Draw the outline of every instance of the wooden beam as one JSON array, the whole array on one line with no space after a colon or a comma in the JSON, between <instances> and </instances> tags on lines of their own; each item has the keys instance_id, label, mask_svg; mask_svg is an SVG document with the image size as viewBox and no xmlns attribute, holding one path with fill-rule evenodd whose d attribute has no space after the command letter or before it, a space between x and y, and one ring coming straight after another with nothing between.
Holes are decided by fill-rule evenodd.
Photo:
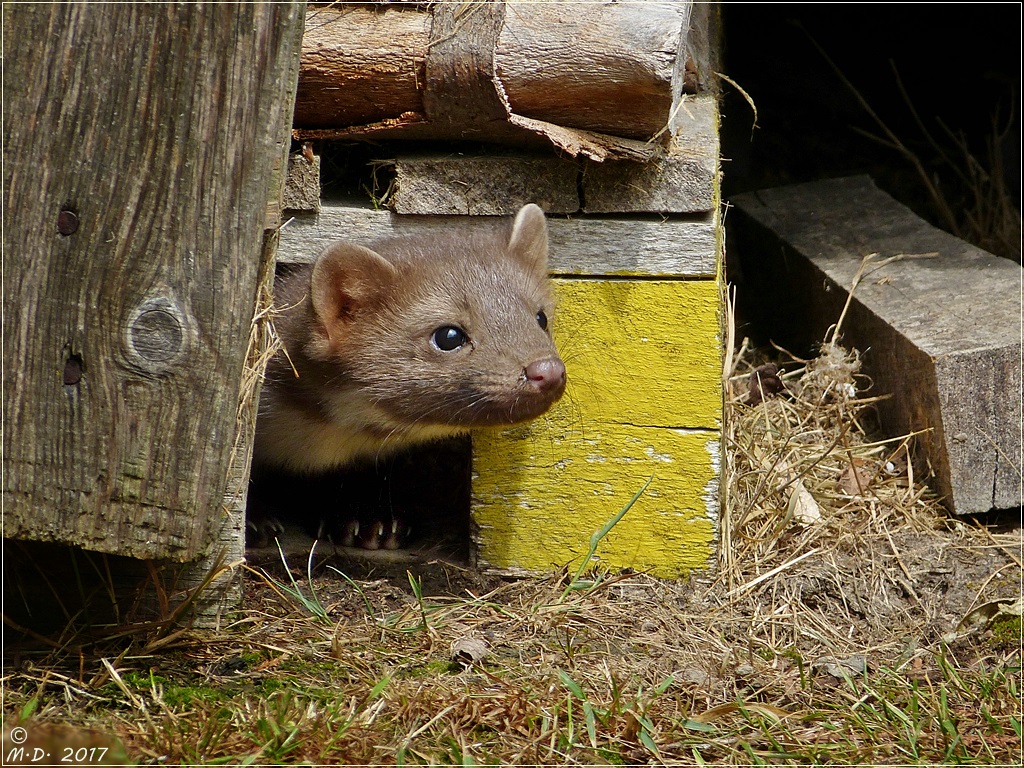
<instances>
[{"instance_id":1,"label":"wooden beam","mask_svg":"<svg viewBox=\"0 0 1024 768\"><path fill-rule=\"evenodd\" d=\"M716 219L713 213L682 218L569 218L549 217L550 269L553 274L675 276L712 279L716 274ZM338 239L365 244L388 237L414 235L434 231L507 226L507 218L485 216L404 216L381 210L325 202L319 215L293 218L282 231L278 259L280 263L303 263L313 261L325 247Z\"/></svg>"},{"instance_id":2,"label":"wooden beam","mask_svg":"<svg viewBox=\"0 0 1024 768\"><path fill-rule=\"evenodd\" d=\"M730 236L731 255L738 255L742 272L741 305L756 323L766 323L774 340L790 348L809 350L839 317L865 256L879 254L856 289L842 328L842 343L863 352L864 369L874 382L874 393L893 395L877 405L883 424L890 436L926 429L917 442L933 472L935 487L955 513L968 514L1021 505L1021 266L990 254L930 225L880 190L866 177L854 177L759 191L734 197Z\"/></svg>"},{"instance_id":3,"label":"wooden beam","mask_svg":"<svg viewBox=\"0 0 1024 768\"><path fill-rule=\"evenodd\" d=\"M446 140L499 143L522 147L554 146L569 156L646 161L660 154L661 142L650 141L666 126L684 89L691 2L615 3L539 3L513 1L472 5L446 4L329 4L310 12L295 120L296 139Z\"/></svg>"},{"instance_id":4,"label":"wooden beam","mask_svg":"<svg viewBox=\"0 0 1024 768\"><path fill-rule=\"evenodd\" d=\"M513 113L556 124L638 139L649 139L666 126L683 89L686 41L692 6L690 2L628 4L611 2L584 5L572 3L539 3L513 0L507 3L508 10L495 53L495 67Z\"/></svg>"},{"instance_id":5,"label":"wooden beam","mask_svg":"<svg viewBox=\"0 0 1024 768\"><path fill-rule=\"evenodd\" d=\"M717 101L711 96L685 97L672 121L671 136L663 156L647 162L616 160L599 162L558 157L552 153L432 154L416 153L400 154L384 164L394 170L394 185L385 203L398 214L513 215L525 202L536 202L549 213L574 213L581 210L591 213L690 213L711 211L717 204L719 153Z\"/></svg>"},{"instance_id":6,"label":"wooden beam","mask_svg":"<svg viewBox=\"0 0 1024 768\"><path fill-rule=\"evenodd\" d=\"M495 105L498 119L505 120L508 112L542 122L646 141L666 125L683 88L691 2L655 2L638 5L608 2L586 4L508 1L469 7L411 5L335 4L313 8L308 15L294 125L299 129L338 128L376 123L408 113L446 124L448 137L457 137L469 127L466 120L450 119L450 111ZM432 104L432 94L454 81L461 88ZM472 94L478 70L490 94ZM473 27L483 21L483 33Z\"/></svg>"}]
</instances>

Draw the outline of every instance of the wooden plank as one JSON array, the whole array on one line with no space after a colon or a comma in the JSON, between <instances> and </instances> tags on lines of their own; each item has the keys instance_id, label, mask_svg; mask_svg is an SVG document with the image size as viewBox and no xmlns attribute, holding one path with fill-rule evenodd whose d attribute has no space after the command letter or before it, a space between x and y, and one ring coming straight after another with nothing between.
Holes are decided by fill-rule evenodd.
<instances>
[{"instance_id":1,"label":"wooden plank","mask_svg":"<svg viewBox=\"0 0 1024 768\"><path fill-rule=\"evenodd\" d=\"M582 209L589 213L652 212L677 213L707 212L716 208L719 164L718 107L712 95L684 98L672 123L671 139L663 156L644 163L625 160L599 162L567 159L548 154L509 154L473 155L460 153L399 155L386 164L394 169L394 186L386 204L400 214L514 215L524 203L534 201L550 213L573 213Z\"/></svg>"},{"instance_id":2,"label":"wooden plank","mask_svg":"<svg viewBox=\"0 0 1024 768\"><path fill-rule=\"evenodd\" d=\"M555 416L539 425L500 435L482 435L474 441L474 462L487 468L474 477L474 514L478 565L516 573L544 573L579 565L588 550L590 536L601 529L651 477L655 478L644 494L601 543L596 554L600 564L611 569L633 568L664 578L674 578L712 566L718 517L719 433L596 425L585 432L594 449L583 454L579 440L567 439L559 428L573 427Z\"/></svg>"},{"instance_id":3,"label":"wooden plank","mask_svg":"<svg viewBox=\"0 0 1024 768\"><path fill-rule=\"evenodd\" d=\"M682 218L580 218L566 219L551 217L548 221L551 253L549 267L554 274L679 276L709 279L717 274L716 256L718 244L715 213ZM476 216L435 216L405 215L324 201L320 215L294 218L282 231L278 259L280 263L305 263L313 261L326 246L340 238L363 244L391 236L413 235L443 229L508 226L504 218Z\"/></svg>"},{"instance_id":4,"label":"wooden plank","mask_svg":"<svg viewBox=\"0 0 1024 768\"><path fill-rule=\"evenodd\" d=\"M548 414L524 426L474 436L473 514L478 530L479 561L505 570L541 572L580 562L588 547L589 537L614 515L650 477L654 478L644 495L602 543L598 553L602 563L611 568L633 567L671 578L707 566L712 554L717 521L721 398L721 356L719 326L719 287L715 281L657 280L587 280L566 278L555 280L559 302L554 333L569 372L567 394Z\"/></svg>"},{"instance_id":5,"label":"wooden plank","mask_svg":"<svg viewBox=\"0 0 1024 768\"><path fill-rule=\"evenodd\" d=\"M664 155L647 163L626 160L597 163L586 161L582 183L585 211L589 213L644 212L688 213L714 210L717 204L719 161L718 110L715 96L685 97L672 121L671 139Z\"/></svg>"},{"instance_id":6,"label":"wooden plank","mask_svg":"<svg viewBox=\"0 0 1024 768\"><path fill-rule=\"evenodd\" d=\"M4 535L133 556L188 561L204 553L232 519L223 512L238 413L247 395L241 387L265 228L276 221L285 164L304 3L236 6L143 4L29 4L5 7L5 82L4 245L5 362L19 376L7 378L4 393Z\"/></svg>"},{"instance_id":7,"label":"wooden plank","mask_svg":"<svg viewBox=\"0 0 1024 768\"><path fill-rule=\"evenodd\" d=\"M917 441L922 455L935 473L934 486L958 515L1020 505L1021 407L1021 266L994 256L933 227L875 187L868 177L855 177L760 191L735 197L735 229L729 241L736 246L747 290L744 307L756 321L767 323L775 340L798 349L809 349L836 322L864 256L877 252L880 261L857 287L842 329L843 343L863 351L865 372L873 379L876 392L893 394L877 406L887 432L893 435L928 429Z\"/></svg>"},{"instance_id":8,"label":"wooden plank","mask_svg":"<svg viewBox=\"0 0 1024 768\"><path fill-rule=\"evenodd\" d=\"M574 213L581 207L577 188L578 164L573 160L544 155L503 153L484 155L447 154L419 154L401 155L386 164L394 169L394 188L388 199L388 207L401 214L476 215L514 215L525 203L534 202L550 213Z\"/></svg>"},{"instance_id":9,"label":"wooden plank","mask_svg":"<svg viewBox=\"0 0 1024 768\"><path fill-rule=\"evenodd\" d=\"M690 430L715 430L720 428L721 397L720 320L720 298L715 281L666 280L637 277L630 279L599 280L560 278L555 281L559 303L555 322L557 347L571 365L574 384L566 399L569 409L587 408L581 427L598 422Z\"/></svg>"}]
</instances>

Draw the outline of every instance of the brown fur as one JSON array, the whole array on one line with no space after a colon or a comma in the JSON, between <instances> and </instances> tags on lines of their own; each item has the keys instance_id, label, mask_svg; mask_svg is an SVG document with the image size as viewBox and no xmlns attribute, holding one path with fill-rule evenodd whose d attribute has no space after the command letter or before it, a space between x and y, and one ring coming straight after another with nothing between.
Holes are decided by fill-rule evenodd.
<instances>
[{"instance_id":1,"label":"brown fur","mask_svg":"<svg viewBox=\"0 0 1024 768\"><path fill-rule=\"evenodd\" d=\"M413 237L383 241L368 248L343 242L329 246L314 264L282 277L277 287L277 330L289 355L278 354L268 365L256 433L254 462L258 465L311 473L347 465L398 449L482 426L511 424L535 418L556 402L564 390L565 372L549 333L538 324L538 311L553 318L553 302L547 279L547 230L542 211L533 205L524 207L507 233L458 237ZM469 340L460 348L445 352L431 341L436 330L450 325L463 330Z\"/></svg>"}]
</instances>

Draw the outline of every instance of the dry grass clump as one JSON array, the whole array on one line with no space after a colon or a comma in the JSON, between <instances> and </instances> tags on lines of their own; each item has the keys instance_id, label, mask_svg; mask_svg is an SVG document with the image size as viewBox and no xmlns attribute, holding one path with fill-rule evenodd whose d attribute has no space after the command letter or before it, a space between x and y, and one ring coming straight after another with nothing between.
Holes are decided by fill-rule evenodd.
<instances>
[{"instance_id":1,"label":"dry grass clump","mask_svg":"<svg viewBox=\"0 0 1024 768\"><path fill-rule=\"evenodd\" d=\"M944 517L937 500L915 474L909 453L913 435L877 441L868 436L865 424L871 406L881 398L862 396L869 384L861 374L858 352L830 343L811 361L790 358L785 371L772 377L781 383L782 391L749 408L743 403L761 399L758 388L763 369L777 369L777 365L756 366L757 359L741 349L727 383L730 417L727 421L730 466L727 475L729 503L725 511L729 545L721 548L723 571L732 587L743 577L740 564L754 565L755 575L780 567L818 547L834 547L837 542L909 528L913 530L932 530Z\"/></svg>"}]
</instances>

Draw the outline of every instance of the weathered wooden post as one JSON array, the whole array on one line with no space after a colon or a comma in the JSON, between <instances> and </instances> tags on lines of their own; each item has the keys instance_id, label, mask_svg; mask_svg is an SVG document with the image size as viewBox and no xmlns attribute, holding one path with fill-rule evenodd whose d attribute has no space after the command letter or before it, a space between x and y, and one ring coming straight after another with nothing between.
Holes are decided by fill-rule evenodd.
<instances>
[{"instance_id":1,"label":"weathered wooden post","mask_svg":"<svg viewBox=\"0 0 1024 768\"><path fill-rule=\"evenodd\" d=\"M296 84L305 3L233 6L164 4L28 4L4 6L4 379L4 538L57 544L132 558L187 563L209 557L235 561L243 554L241 503L229 501L243 494L255 387L243 385L256 298L273 258L273 242L264 240L276 227Z\"/></svg>"}]
</instances>

